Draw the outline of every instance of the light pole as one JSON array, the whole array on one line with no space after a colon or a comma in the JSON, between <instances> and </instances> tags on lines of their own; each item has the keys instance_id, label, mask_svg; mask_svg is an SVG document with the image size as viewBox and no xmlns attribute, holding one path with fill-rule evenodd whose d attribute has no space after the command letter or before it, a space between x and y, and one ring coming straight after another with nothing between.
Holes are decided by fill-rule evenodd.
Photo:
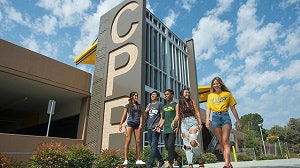
<instances>
[{"instance_id":1,"label":"light pole","mask_svg":"<svg viewBox=\"0 0 300 168\"><path fill-rule=\"evenodd\" d=\"M258 124L258 125L260 129L261 136L264 150L265 157L266 155L267 157L265 145L262 132L262 128L263 124Z\"/></svg>"},{"instance_id":2,"label":"light pole","mask_svg":"<svg viewBox=\"0 0 300 168\"><path fill-rule=\"evenodd\" d=\"M289 157L290 157L289 150L287 142L284 142L284 144L285 144L288 156Z\"/></svg>"},{"instance_id":3,"label":"light pole","mask_svg":"<svg viewBox=\"0 0 300 168\"><path fill-rule=\"evenodd\" d=\"M279 137L277 137L278 141L281 154L282 158L283 156L282 151L280 143Z\"/></svg>"}]
</instances>

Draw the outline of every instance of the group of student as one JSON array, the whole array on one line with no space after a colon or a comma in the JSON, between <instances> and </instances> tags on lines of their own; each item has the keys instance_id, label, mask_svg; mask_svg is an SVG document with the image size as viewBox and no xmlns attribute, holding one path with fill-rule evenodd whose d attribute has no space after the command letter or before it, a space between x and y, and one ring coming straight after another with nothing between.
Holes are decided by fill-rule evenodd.
<instances>
[{"instance_id":1,"label":"group of student","mask_svg":"<svg viewBox=\"0 0 300 168\"><path fill-rule=\"evenodd\" d=\"M141 144L140 140L142 129L143 117L147 118L147 130L148 140L151 148L151 152L149 162L146 167L153 168L156 158L159 163L159 167L162 167L164 163L162 156L158 148L158 143L162 128L163 128L164 145L168 153L168 167L173 168L174 161L176 159L180 168L182 165L182 158L178 156L175 150L175 144L176 138L180 129L186 156L189 168L193 168L193 157L197 158L197 163L200 168L205 167L201 157L200 145L197 140L198 135L204 125L203 125L197 101L192 99L189 89L185 88L180 91L178 103L174 101L174 91L170 89L165 90L164 94L166 102L165 106L159 100L161 94L157 91L151 92L151 102L147 105L143 116L142 108L138 102L138 93L134 92L130 93L129 103L125 105L119 128L122 132L122 125L127 120L126 128L125 130L126 138L124 148L124 154L125 160L123 165L128 165L128 150L133 132L135 138L136 146L136 164L140 165L147 164L140 159ZM228 88L226 87L221 78L215 77L211 83L210 93L207 100L206 121L205 125L208 129L212 127L215 134L219 141L225 162L224 168L232 168L230 161L230 149L229 136L231 131L232 125L230 117L228 113L229 107L232 112L237 122L239 129L242 125L235 107L236 103ZM211 110L212 112L212 119L210 120Z\"/></svg>"}]
</instances>

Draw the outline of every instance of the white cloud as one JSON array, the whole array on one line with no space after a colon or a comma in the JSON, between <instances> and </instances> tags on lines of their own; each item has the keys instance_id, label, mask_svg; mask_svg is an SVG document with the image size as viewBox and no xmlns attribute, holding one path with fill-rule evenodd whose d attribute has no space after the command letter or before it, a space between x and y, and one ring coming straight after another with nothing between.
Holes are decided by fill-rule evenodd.
<instances>
[{"instance_id":1,"label":"white cloud","mask_svg":"<svg viewBox=\"0 0 300 168\"><path fill-rule=\"evenodd\" d=\"M167 27L171 28L175 23L179 15L172 10L169 10L168 16L163 19L163 21Z\"/></svg>"},{"instance_id":2,"label":"white cloud","mask_svg":"<svg viewBox=\"0 0 300 168\"><path fill-rule=\"evenodd\" d=\"M226 71L229 70L229 69L232 64L232 59L231 61L228 57L226 58L217 58L214 60L214 64L221 70L221 74L222 73Z\"/></svg>"},{"instance_id":3,"label":"white cloud","mask_svg":"<svg viewBox=\"0 0 300 168\"><path fill-rule=\"evenodd\" d=\"M237 27L238 35L236 38L236 45L239 51L239 57L243 58L247 56L247 55L260 50L264 50L268 45L275 41L278 37L277 33L281 25L278 23L269 23L265 26L260 28L263 22L263 20L260 22L257 21L255 13L256 13L255 5L255 1L253 0L249 0L248 2L239 9L238 16Z\"/></svg>"},{"instance_id":4,"label":"white cloud","mask_svg":"<svg viewBox=\"0 0 300 168\"><path fill-rule=\"evenodd\" d=\"M56 34L56 30L55 30L57 26L57 21L55 17L53 16L44 15L44 16L40 17L42 18L38 18L33 22L35 23L30 24L29 27L33 28L35 31L44 33L44 34L48 35L52 35Z\"/></svg>"},{"instance_id":5,"label":"white cloud","mask_svg":"<svg viewBox=\"0 0 300 168\"><path fill-rule=\"evenodd\" d=\"M8 5L10 4L6 4L4 7L5 14L7 17L9 19L15 22L20 24L24 25L28 24L24 21L27 20L23 17L22 13L19 12L14 8L10 6Z\"/></svg>"},{"instance_id":6,"label":"white cloud","mask_svg":"<svg viewBox=\"0 0 300 168\"><path fill-rule=\"evenodd\" d=\"M212 79L215 77L220 76L220 73L211 73L211 74L205 77L202 77L199 83L199 86L208 85L210 86L211 84Z\"/></svg>"},{"instance_id":7,"label":"white cloud","mask_svg":"<svg viewBox=\"0 0 300 168\"><path fill-rule=\"evenodd\" d=\"M284 1L283 1L278 5L282 8L287 8L289 6L294 5L299 3L299 0L286 0Z\"/></svg>"},{"instance_id":8,"label":"white cloud","mask_svg":"<svg viewBox=\"0 0 300 168\"><path fill-rule=\"evenodd\" d=\"M256 29L259 25L260 23L257 21L256 16L256 5L255 0L248 0L246 4L242 5L239 10L237 16L238 14L237 25L237 31L240 32L245 30L246 29Z\"/></svg>"},{"instance_id":9,"label":"white cloud","mask_svg":"<svg viewBox=\"0 0 300 168\"><path fill-rule=\"evenodd\" d=\"M299 54L300 54L300 29L298 28L296 28L294 32L289 33L284 41L283 45L279 45L278 48L279 48L278 51L279 53L285 55L287 57L291 56L295 56Z\"/></svg>"},{"instance_id":10,"label":"white cloud","mask_svg":"<svg viewBox=\"0 0 300 168\"><path fill-rule=\"evenodd\" d=\"M293 80L299 80L300 78L299 71L300 73L300 60L293 60L295 61L291 61L289 66L281 72L283 77L289 80L295 81Z\"/></svg>"},{"instance_id":11,"label":"white cloud","mask_svg":"<svg viewBox=\"0 0 300 168\"><path fill-rule=\"evenodd\" d=\"M259 52L254 55L246 57L245 62L245 71L248 72L256 72L256 67L257 67L264 61L263 58L262 54Z\"/></svg>"},{"instance_id":12,"label":"white cloud","mask_svg":"<svg viewBox=\"0 0 300 168\"><path fill-rule=\"evenodd\" d=\"M289 66L288 66L284 69L280 69L277 71L262 71L264 72L255 71L249 72L244 74L244 79L243 77L244 85L238 89L237 94L240 98L241 98L254 91L256 93L260 93L271 87L271 85L275 86L279 81L282 82L285 80L291 81L295 81L300 79L299 73L300 69L300 60L296 60L291 62Z\"/></svg>"},{"instance_id":13,"label":"white cloud","mask_svg":"<svg viewBox=\"0 0 300 168\"><path fill-rule=\"evenodd\" d=\"M185 10L190 11L192 7L196 2L196 0L176 0L176 3L180 4L178 5L180 6L185 9Z\"/></svg>"},{"instance_id":14,"label":"white cloud","mask_svg":"<svg viewBox=\"0 0 300 168\"><path fill-rule=\"evenodd\" d=\"M67 0L69 1L54 0L48 1L50 0L39 0L41 1L37 2L37 6L41 7L48 10L55 16L59 18L59 24L62 28L63 27L78 25L82 20L86 10L91 7L91 3L92 4L90 0Z\"/></svg>"},{"instance_id":15,"label":"white cloud","mask_svg":"<svg viewBox=\"0 0 300 168\"><path fill-rule=\"evenodd\" d=\"M23 38L21 42L22 45L26 48L30 50L34 51L38 53L49 57L57 60L58 56L57 55L58 51L58 47L51 43L45 41L43 42L39 42L34 35L30 35L30 37L28 38Z\"/></svg>"},{"instance_id":16,"label":"white cloud","mask_svg":"<svg viewBox=\"0 0 300 168\"><path fill-rule=\"evenodd\" d=\"M39 47L38 43L35 38L34 35L32 35L28 38L23 38L23 41L21 42L24 47L28 49L39 53Z\"/></svg>"},{"instance_id":17,"label":"white cloud","mask_svg":"<svg viewBox=\"0 0 300 168\"><path fill-rule=\"evenodd\" d=\"M217 5L217 7L213 9L212 10L207 12L208 15L211 15L218 16L229 10L231 8L231 4L235 1L233 0L218 0Z\"/></svg>"},{"instance_id":18,"label":"white cloud","mask_svg":"<svg viewBox=\"0 0 300 168\"><path fill-rule=\"evenodd\" d=\"M217 47L218 47L228 42L229 39L231 34L230 32L231 24L227 21L221 21L217 18L212 16L207 16L209 17L204 17L199 20L197 27L192 30L192 35L196 45L195 46L196 59L199 60L206 60L211 58L217 51Z\"/></svg>"}]
</instances>

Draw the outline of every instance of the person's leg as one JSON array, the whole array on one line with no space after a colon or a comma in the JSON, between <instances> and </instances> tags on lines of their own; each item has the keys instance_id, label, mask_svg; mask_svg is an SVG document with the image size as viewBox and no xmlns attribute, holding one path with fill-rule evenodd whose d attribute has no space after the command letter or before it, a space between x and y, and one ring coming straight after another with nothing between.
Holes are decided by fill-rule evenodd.
<instances>
[{"instance_id":1,"label":"person's leg","mask_svg":"<svg viewBox=\"0 0 300 168\"><path fill-rule=\"evenodd\" d=\"M148 130L148 139L151 150L151 152L149 162L149 168L152 168L154 163L155 157L155 155L153 147L154 144L152 143L153 141L152 142L153 134L153 130L149 129Z\"/></svg>"},{"instance_id":2,"label":"person's leg","mask_svg":"<svg viewBox=\"0 0 300 168\"><path fill-rule=\"evenodd\" d=\"M152 130L148 130L148 139L150 144L151 150L150 158L149 163L149 167L152 168L155 160L155 156L161 164L162 162L163 164L163 159L161 154L160 153L158 149L158 142L160 133L157 132Z\"/></svg>"},{"instance_id":3,"label":"person's leg","mask_svg":"<svg viewBox=\"0 0 300 168\"><path fill-rule=\"evenodd\" d=\"M129 145L130 143L133 130L133 128L131 127L127 127L125 131L126 131L125 141L124 148L124 157L126 162L128 162L128 155Z\"/></svg>"},{"instance_id":4,"label":"person's leg","mask_svg":"<svg viewBox=\"0 0 300 168\"><path fill-rule=\"evenodd\" d=\"M155 151L155 156L160 163L161 164L165 163L164 162L163 158L158 148L158 143L160 135L161 134L156 131L154 131L154 137L153 135L154 139L153 138L152 143L155 145L156 149L155 147L156 151L155 149L156 153Z\"/></svg>"},{"instance_id":5,"label":"person's leg","mask_svg":"<svg viewBox=\"0 0 300 168\"><path fill-rule=\"evenodd\" d=\"M164 140L165 148L168 153L168 157L169 167L173 168L171 167L173 167L173 161L170 160L171 154L170 149L171 151L170 146L170 138L171 134L164 134Z\"/></svg>"},{"instance_id":6,"label":"person's leg","mask_svg":"<svg viewBox=\"0 0 300 168\"><path fill-rule=\"evenodd\" d=\"M229 138L231 130L231 125L227 124L225 124L222 128L222 136L223 152L225 163L225 165L230 166L230 147Z\"/></svg>"},{"instance_id":7,"label":"person's leg","mask_svg":"<svg viewBox=\"0 0 300 168\"><path fill-rule=\"evenodd\" d=\"M189 130L189 121L187 121L187 118L184 118L181 123L181 137L183 141L184 149L186 154L186 158L189 165L192 165L193 163L193 153L191 149L191 146L189 142L189 132L188 134Z\"/></svg>"},{"instance_id":8,"label":"person's leg","mask_svg":"<svg viewBox=\"0 0 300 168\"><path fill-rule=\"evenodd\" d=\"M141 152L140 154L141 149L140 151L141 144L140 140L141 136L141 129L137 128L138 129L134 129L134 133L136 144L136 160L140 160L140 156Z\"/></svg>"},{"instance_id":9,"label":"person's leg","mask_svg":"<svg viewBox=\"0 0 300 168\"><path fill-rule=\"evenodd\" d=\"M168 156L169 164L172 165L173 165L175 156L175 146L176 134L174 133L175 134L170 134L169 137L168 142L169 140L168 145Z\"/></svg>"}]
</instances>

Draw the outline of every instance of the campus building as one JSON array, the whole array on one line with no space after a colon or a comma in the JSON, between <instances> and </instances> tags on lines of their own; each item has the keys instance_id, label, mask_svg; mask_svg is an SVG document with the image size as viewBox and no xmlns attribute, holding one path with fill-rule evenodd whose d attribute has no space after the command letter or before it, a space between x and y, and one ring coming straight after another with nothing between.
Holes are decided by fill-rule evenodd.
<instances>
[{"instance_id":1,"label":"campus building","mask_svg":"<svg viewBox=\"0 0 300 168\"><path fill-rule=\"evenodd\" d=\"M163 98L163 91L169 88L174 90L176 100L181 89L187 87L191 89L195 99L197 99L197 81L193 41L192 39L182 41L150 12L146 9L144 0L130 1L128 0L123 2L102 16L100 20L100 26L97 46L96 51L95 67L92 88L91 104L88 122L86 143L94 149L96 153L101 149L113 148L122 149L124 142L124 133L118 131L124 105L128 103L128 96L130 92L135 91L140 93L139 100L143 107L145 104L150 102L150 92L156 90L160 92Z\"/></svg>"}]
</instances>

